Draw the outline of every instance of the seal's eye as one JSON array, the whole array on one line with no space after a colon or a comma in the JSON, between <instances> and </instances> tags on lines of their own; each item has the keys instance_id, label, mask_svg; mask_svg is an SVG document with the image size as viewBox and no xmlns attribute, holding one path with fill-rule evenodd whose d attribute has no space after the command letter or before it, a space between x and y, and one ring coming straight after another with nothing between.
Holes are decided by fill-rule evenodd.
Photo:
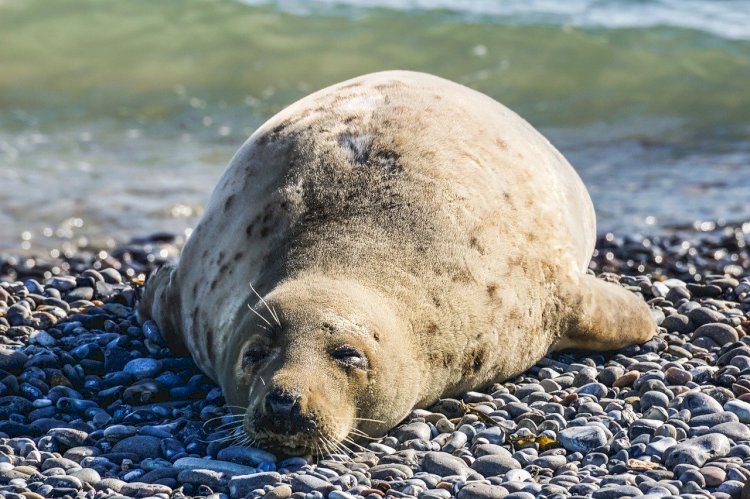
<instances>
[{"instance_id":1,"label":"seal's eye","mask_svg":"<svg viewBox=\"0 0 750 499\"><path fill-rule=\"evenodd\" d=\"M331 355L337 362L347 367L354 367L362 369L367 369L369 366L369 362L367 357L363 352L356 348L348 345L344 345L336 348Z\"/></svg>"},{"instance_id":2,"label":"seal's eye","mask_svg":"<svg viewBox=\"0 0 750 499\"><path fill-rule=\"evenodd\" d=\"M255 345L248 347L243 356L242 365L242 369L247 369L252 367L267 357L269 350L268 348L262 345Z\"/></svg>"}]
</instances>

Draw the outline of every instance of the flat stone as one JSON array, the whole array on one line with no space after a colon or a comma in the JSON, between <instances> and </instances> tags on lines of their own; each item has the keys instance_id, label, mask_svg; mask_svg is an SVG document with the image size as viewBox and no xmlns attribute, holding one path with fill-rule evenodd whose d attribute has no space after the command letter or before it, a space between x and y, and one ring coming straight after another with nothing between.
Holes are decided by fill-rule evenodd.
<instances>
[{"instance_id":1,"label":"flat stone","mask_svg":"<svg viewBox=\"0 0 750 499\"><path fill-rule=\"evenodd\" d=\"M636 381L640 376L640 372L633 370L627 372L613 382L612 386L617 388L621 388L632 385L632 383Z\"/></svg>"},{"instance_id":2,"label":"flat stone","mask_svg":"<svg viewBox=\"0 0 750 499\"><path fill-rule=\"evenodd\" d=\"M727 324L719 323L708 323L697 328L693 334L691 339L694 340L700 337L708 337L720 346L730 344L738 341L739 337L737 331L732 327Z\"/></svg>"},{"instance_id":3,"label":"flat stone","mask_svg":"<svg viewBox=\"0 0 750 499\"><path fill-rule=\"evenodd\" d=\"M216 471L204 469L185 469L180 471L177 480L181 483L188 483L196 485L205 485L214 490L218 489L224 486L225 479L223 473Z\"/></svg>"},{"instance_id":4,"label":"flat stone","mask_svg":"<svg viewBox=\"0 0 750 499\"><path fill-rule=\"evenodd\" d=\"M276 462L276 458L274 454L264 450L253 448L230 446L219 451L217 458L220 460L228 461L249 466L257 466L264 462Z\"/></svg>"},{"instance_id":5,"label":"flat stone","mask_svg":"<svg viewBox=\"0 0 750 499\"><path fill-rule=\"evenodd\" d=\"M315 476L305 474L307 475L298 475L293 478L291 484L293 490L308 493L315 491L322 492L327 492L333 489L333 485L329 482Z\"/></svg>"},{"instance_id":6,"label":"flat stone","mask_svg":"<svg viewBox=\"0 0 750 499\"><path fill-rule=\"evenodd\" d=\"M458 475L466 477L471 470L467 464L460 458L443 452L427 452L424 456L422 463L422 467L426 472L441 476Z\"/></svg>"},{"instance_id":7,"label":"flat stone","mask_svg":"<svg viewBox=\"0 0 750 499\"><path fill-rule=\"evenodd\" d=\"M159 494L163 494L172 495L172 488L165 485L157 484L149 484L141 482L132 482L123 484L119 492L122 495L131 497L140 498L150 497Z\"/></svg>"},{"instance_id":8,"label":"flat stone","mask_svg":"<svg viewBox=\"0 0 750 499\"><path fill-rule=\"evenodd\" d=\"M643 495L642 491L638 488L632 485L619 485L615 486L607 487L594 491L591 495L592 499L619 499L628 497L641 496Z\"/></svg>"},{"instance_id":9,"label":"flat stone","mask_svg":"<svg viewBox=\"0 0 750 499\"><path fill-rule=\"evenodd\" d=\"M520 469L521 465L516 459L499 454L493 454L491 455L487 455L477 458L472 464L471 469L485 477L498 476L503 474L512 469Z\"/></svg>"},{"instance_id":10,"label":"flat stone","mask_svg":"<svg viewBox=\"0 0 750 499\"><path fill-rule=\"evenodd\" d=\"M282 478L280 474L276 472L265 472L259 473L240 475L236 475L229 480L229 489L232 497L245 497L254 490L263 488L269 486L273 486L281 482Z\"/></svg>"},{"instance_id":11,"label":"flat stone","mask_svg":"<svg viewBox=\"0 0 750 499\"><path fill-rule=\"evenodd\" d=\"M726 422L710 427L710 432L723 434L735 442L750 441L750 429L747 424L739 422Z\"/></svg>"},{"instance_id":12,"label":"flat stone","mask_svg":"<svg viewBox=\"0 0 750 499\"><path fill-rule=\"evenodd\" d=\"M203 459L191 457L183 457L174 462L173 466L177 469L206 469L221 472L229 476L238 475L245 475L257 473L258 469L226 461Z\"/></svg>"},{"instance_id":13,"label":"flat stone","mask_svg":"<svg viewBox=\"0 0 750 499\"><path fill-rule=\"evenodd\" d=\"M134 375L137 379L152 378L160 372L162 367L159 360L147 358L138 358L128 361L122 370L125 372Z\"/></svg>"},{"instance_id":14,"label":"flat stone","mask_svg":"<svg viewBox=\"0 0 750 499\"><path fill-rule=\"evenodd\" d=\"M506 497L509 493L508 489L498 485L493 485L482 483L468 483L461 488L457 496L458 499L501 499Z\"/></svg>"},{"instance_id":15,"label":"flat stone","mask_svg":"<svg viewBox=\"0 0 750 499\"><path fill-rule=\"evenodd\" d=\"M719 402L705 393L697 392L690 392L683 396L679 402L680 404L680 408L689 410L693 417L706 414L722 412L724 410Z\"/></svg>"},{"instance_id":16,"label":"flat stone","mask_svg":"<svg viewBox=\"0 0 750 499\"><path fill-rule=\"evenodd\" d=\"M700 472L703 476L705 480L706 486L711 487L715 487L722 484L726 479L726 472L722 469L716 466L706 466L702 468L701 467Z\"/></svg>"},{"instance_id":17,"label":"flat stone","mask_svg":"<svg viewBox=\"0 0 750 499\"><path fill-rule=\"evenodd\" d=\"M679 443L667 451L665 457L665 464L667 468L671 469L680 464L689 464L700 467L710 460L726 456L729 452L732 444L730 440L724 435L717 433L712 433L705 435L689 439Z\"/></svg>"},{"instance_id":18,"label":"flat stone","mask_svg":"<svg viewBox=\"0 0 750 499\"><path fill-rule=\"evenodd\" d=\"M724 410L733 413L738 417L739 421L746 424L750 424L750 403L740 400L735 399L729 401L724 404Z\"/></svg>"},{"instance_id":19,"label":"flat stone","mask_svg":"<svg viewBox=\"0 0 750 499\"><path fill-rule=\"evenodd\" d=\"M121 440L114 445L112 449L112 453L129 453L136 454L141 459L161 457L161 439L152 436L144 435L136 435Z\"/></svg>"},{"instance_id":20,"label":"flat stone","mask_svg":"<svg viewBox=\"0 0 750 499\"><path fill-rule=\"evenodd\" d=\"M400 442L404 442L408 440L416 439L428 441L431 437L431 431L430 426L424 423L417 422L404 425L395 429L394 435L398 438Z\"/></svg>"},{"instance_id":21,"label":"flat stone","mask_svg":"<svg viewBox=\"0 0 750 499\"><path fill-rule=\"evenodd\" d=\"M601 427L593 426L578 426L566 428L557 434L558 440L568 452L580 452L585 453L605 445L607 441L607 436Z\"/></svg>"},{"instance_id":22,"label":"flat stone","mask_svg":"<svg viewBox=\"0 0 750 499\"><path fill-rule=\"evenodd\" d=\"M101 481L101 477L99 473L95 470L90 468L83 468L83 469L69 473L69 475L78 479L83 482L93 485Z\"/></svg>"}]
</instances>

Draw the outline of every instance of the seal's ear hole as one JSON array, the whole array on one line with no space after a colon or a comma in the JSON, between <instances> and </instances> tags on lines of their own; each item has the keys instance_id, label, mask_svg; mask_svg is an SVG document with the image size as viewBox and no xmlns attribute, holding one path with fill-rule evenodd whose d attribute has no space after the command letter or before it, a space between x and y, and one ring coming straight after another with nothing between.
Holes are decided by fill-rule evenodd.
<instances>
[{"instance_id":1,"label":"seal's ear hole","mask_svg":"<svg viewBox=\"0 0 750 499\"><path fill-rule=\"evenodd\" d=\"M268 347L264 345L250 345L244 352L242 360L242 369L247 370L251 369L266 358L270 351Z\"/></svg>"},{"instance_id":2,"label":"seal's ear hole","mask_svg":"<svg viewBox=\"0 0 750 499\"><path fill-rule=\"evenodd\" d=\"M369 361L365 353L355 347L348 345L343 345L334 349L331 353L331 355L335 361L345 367L350 367L362 369L367 369L369 366Z\"/></svg>"}]
</instances>

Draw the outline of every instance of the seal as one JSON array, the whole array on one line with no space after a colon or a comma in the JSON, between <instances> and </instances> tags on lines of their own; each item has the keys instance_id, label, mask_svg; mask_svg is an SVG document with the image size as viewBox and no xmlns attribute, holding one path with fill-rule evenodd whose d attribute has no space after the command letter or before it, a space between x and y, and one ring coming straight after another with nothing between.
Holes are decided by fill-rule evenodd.
<instances>
[{"instance_id":1,"label":"seal","mask_svg":"<svg viewBox=\"0 0 750 499\"><path fill-rule=\"evenodd\" d=\"M147 282L140 307L141 319L154 318L172 348L189 352L200 368L220 385L228 403L245 409L242 426L250 443L286 454L331 452L361 442L360 437L381 435L416 409L520 374L552 349L576 348L606 350L648 340L657 329L646 304L628 290L585 273L596 241L595 215L590 197L574 169L548 141L519 116L484 94L435 76L407 71L391 71L366 75L325 88L289 106L260 127L237 152L213 192L204 215L187 242L177 265L162 268Z\"/></svg>"}]
</instances>

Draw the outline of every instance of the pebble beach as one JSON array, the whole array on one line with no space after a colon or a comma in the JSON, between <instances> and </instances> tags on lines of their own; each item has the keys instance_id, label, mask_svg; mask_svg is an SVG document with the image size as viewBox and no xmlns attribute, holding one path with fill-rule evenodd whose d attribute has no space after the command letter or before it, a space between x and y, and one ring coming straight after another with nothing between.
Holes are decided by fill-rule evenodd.
<instances>
[{"instance_id":1,"label":"pebble beach","mask_svg":"<svg viewBox=\"0 0 750 499\"><path fill-rule=\"evenodd\" d=\"M750 276L749 223L729 225L704 224L684 228L676 235L648 238L601 235L590 270L648 300L660 330L650 342L613 352L562 352L544 358L522 376L418 410L382 439L364 443L349 455L281 456L235 444L234 420L218 388L188 358L172 355L153 322L139 324L134 309L144 280L157 266L179 255L180 239L163 233L105 252L84 249L57 259L0 256L0 495L7 498L74 497L236 498L249 497L316 499L378 498L458 499L591 497L600 499L628 497L739 498L750 473Z\"/></svg>"}]
</instances>

